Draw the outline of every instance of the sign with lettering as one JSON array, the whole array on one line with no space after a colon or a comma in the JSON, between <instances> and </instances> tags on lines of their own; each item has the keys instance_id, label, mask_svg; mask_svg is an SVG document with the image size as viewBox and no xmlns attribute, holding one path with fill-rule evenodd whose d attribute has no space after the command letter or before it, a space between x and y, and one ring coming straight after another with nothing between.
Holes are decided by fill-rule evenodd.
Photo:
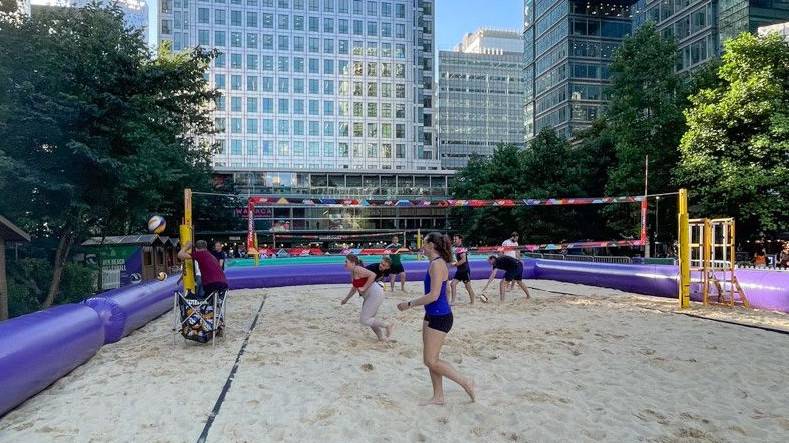
<instances>
[{"instance_id":1,"label":"sign with lettering","mask_svg":"<svg viewBox=\"0 0 789 443\"><path fill-rule=\"evenodd\" d=\"M273 214L272 208L264 207L255 207L253 214L255 219L265 219L272 218ZM247 219L248 215L248 207L242 208L235 208L234 212L237 218Z\"/></svg>"}]
</instances>

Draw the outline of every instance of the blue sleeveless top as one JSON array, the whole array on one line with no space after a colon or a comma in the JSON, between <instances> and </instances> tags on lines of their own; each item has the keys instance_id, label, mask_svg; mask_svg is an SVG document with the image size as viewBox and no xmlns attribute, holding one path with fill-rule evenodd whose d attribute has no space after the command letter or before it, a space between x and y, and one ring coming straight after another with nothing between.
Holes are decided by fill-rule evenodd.
<instances>
[{"instance_id":1,"label":"blue sleeveless top","mask_svg":"<svg viewBox=\"0 0 789 443\"><path fill-rule=\"evenodd\" d=\"M435 301L424 306L427 315L436 316L441 316L451 314L451 309L446 294L446 281L443 281L439 298ZM431 280L428 267L424 280L424 293L427 294L431 292ZM439 259L437 258L433 260Z\"/></svg>"}]
</instances>

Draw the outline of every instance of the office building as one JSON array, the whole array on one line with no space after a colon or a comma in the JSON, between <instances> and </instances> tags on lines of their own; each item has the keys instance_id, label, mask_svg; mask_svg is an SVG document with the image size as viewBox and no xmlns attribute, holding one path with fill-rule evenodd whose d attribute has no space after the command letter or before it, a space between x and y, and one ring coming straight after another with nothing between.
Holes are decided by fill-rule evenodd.
<instances>
[{"instance_id":1,"label":"office building","mask_svg":"<svg viewBox=\"0 0 789 443\"><path fill-rule=\"evenodd\" d=\"M220 52L208 74L211 84L223 92L214 112L216 126L224 132L215 137L222 150L214 157L214 167L219 173L243 169L300 171L305 170L342 169L407 171L436 170L440 167L432 132L432 83L433 19L432 1L328 0L162 0L160 14L160 40L172 40L176 50L200 45Z\"/></svg>"},{"instance_id":2,"label":"office building","mask_svg":"<svg viewBox=\"0 0 789 443\"><path fill-rule=\"evenodd\" d=\"M636 29L652 21L663 36L676 38L680 54L675 67L678 72L689 72L721 54L723 41L744 32L756 32L759 27L789 21L789 3L785 0L636 0L626 0L610 3L573 0L524 0L524 21L526 101L524 122L526 138L531 139L543 127L553 127L570 138L576 130L586 127L604 110L608 63L623 37L630 33L630 27Z\"/></svg>"},{"instance_id":3,"label":"office building","mask_svg":"<svg viewBox=\"0 0 789 443\"><path fill-rule=\"evenodd\" d=\"M789 2L777 0L759 0L755 1L739 0L714 1L710 0L693 1L687 0L677 0L669 2L658 0L639 0L632 7L634 28L638 28L649 21L656 23L659 31L666 37L674 37L678 44L680 55L676 67L677 72L689 71L720 55L722 51L722 43L743 32L756 32L759 27L789 20Z\"/></svg>"},{"instance_id":4,"label":"office building","mask_svg":"<svg viewBox=\"0 0 789 443\"><path fill-rule=\"evenodd\" d=\"M455 169L465 167L471 155L490 156L498 144L523 145L523 40L518 32L482 29L466 35L453 51L439 51L438 109L438 135L442 168Z\"/></svg>"},{"instance_id":5,"label":"office building","mask_svg":"<svg viewBox=\"0 0 789 443\"><path fill-rule=\"evenodd\" d=\"M339 199L389 200L393 203L387 207L350 208L334 207L276 207L260 208L255 212L256 228L261 231L280 228L291 231L330 234L340 231L384 231L421 229L425 231L436 229L443 230L448 228L449 208L412 206L394 203L401 199L420 200L445 199L448 195L452 172L440 170L430 171L384 171L339 170L334 168L294 172L290 169L270 169L262 172L257 168L239 168L232 172L218 172L215 178L218 183L232 183L235 191L242 195L274 195L297 199L312 199L316 198ZM243 206L236 208L237 216L245 220Z\"/></svg>"},{"instance_id":6,"label":"office building","mask_svg":"<svg viewBox=\"0 0 789 443\"><path fill-rule=\"evenodd\" d=\"M84 7L96 1L100 4L105 5L116 4L121 10L124 15L124 22L129 26L143 31L147 42L151 49L155 49L158 43L157 34L157 26L149 26L149 23L156 23L155 15L158 8L157 3L153 0L32 0L32 9L33 13L46 10L47 8L78 7ZM25 0L27 3L28 11L30 11L30 0Z\"/></svg>"},{"instance_id":7,"label":"office building","mask_svg":"<svg viewBox=\"0 0 789 443\"><path fill-rule=\"evenodd\" d=\"M434 3L430 0L160 0L159 39L172 41L175 51L200 45L220 51L207 74L210 84L222 92L213 112L216 127L222 132L213 139L221 148L212 161L217 179L233 181L236 192L317 198L445 198L451 172L441 171L433 125ZM416 227L439 228L446 214L431 216L430 208L402 208L389 214L386 210L343 210L343 223L330 223L326 217L339 217L335 212L300 209L281 214L274 212L258 214L258 229L287 225L293 230L312 231L331 229L383 229Z\"/></svg>"},{"instance_id":8,"label":"office building","mask_svg":"<svg viewBox=\"0 0 789 443\"><path fill-rule=\"evenodd\" d=\"M605 110L605 88L608 83L608 68L614 52L631 30L630 8L626 2L592 2L576 0L524 0L524 75L525 89L524 132L527 140L533 138L544 127L554 127L560 135L571 137L575 131L588 127Z\"/></svg>"}]
</instances>

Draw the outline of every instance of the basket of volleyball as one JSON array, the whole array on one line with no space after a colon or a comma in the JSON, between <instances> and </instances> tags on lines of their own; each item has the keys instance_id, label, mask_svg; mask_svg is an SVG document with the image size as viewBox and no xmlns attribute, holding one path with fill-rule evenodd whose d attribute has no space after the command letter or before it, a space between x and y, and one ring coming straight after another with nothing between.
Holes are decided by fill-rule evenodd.
<instances>
[{"instance_id":1,"label":"basket of volleyball","mask_svg":"<svg viewBox=\"0 0 789 443\"><path fill-rule=\"evenodd\" d=\"M158 215L154 215L149 218L147 225L149 232L156 234L161 234L165 231L166 227L166 222L163 216Z\"/></svg>"}]
</instances>

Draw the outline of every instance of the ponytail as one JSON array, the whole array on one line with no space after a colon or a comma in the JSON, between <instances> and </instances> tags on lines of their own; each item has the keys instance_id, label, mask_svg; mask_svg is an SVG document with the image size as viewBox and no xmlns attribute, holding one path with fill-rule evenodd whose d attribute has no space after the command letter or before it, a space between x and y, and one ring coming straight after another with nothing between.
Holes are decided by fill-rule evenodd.
<instances>
[{"instance_id":1,"label":"ponytail","mask_svg":"<svg viewBox=\"0 0 789 443\"><path fill-rule=\"evenodd\" d=\"M446 235L438 232L432 232L426 236L425 241L433 243L437 253L443 259L448 263L452 261L452 255L450 238Z\"/></svg>"},{"instance_id":2,"label":"ponytail","mask_svg":"<svg viewBox=\"0 0 789 443\"><path fill-rule=\"evenodd\" d=\"M353 254L347 254L345 257L347 261L355 265L359 266L363 266L363 261L357 256Z\"/></svg>"}]
</instances>

